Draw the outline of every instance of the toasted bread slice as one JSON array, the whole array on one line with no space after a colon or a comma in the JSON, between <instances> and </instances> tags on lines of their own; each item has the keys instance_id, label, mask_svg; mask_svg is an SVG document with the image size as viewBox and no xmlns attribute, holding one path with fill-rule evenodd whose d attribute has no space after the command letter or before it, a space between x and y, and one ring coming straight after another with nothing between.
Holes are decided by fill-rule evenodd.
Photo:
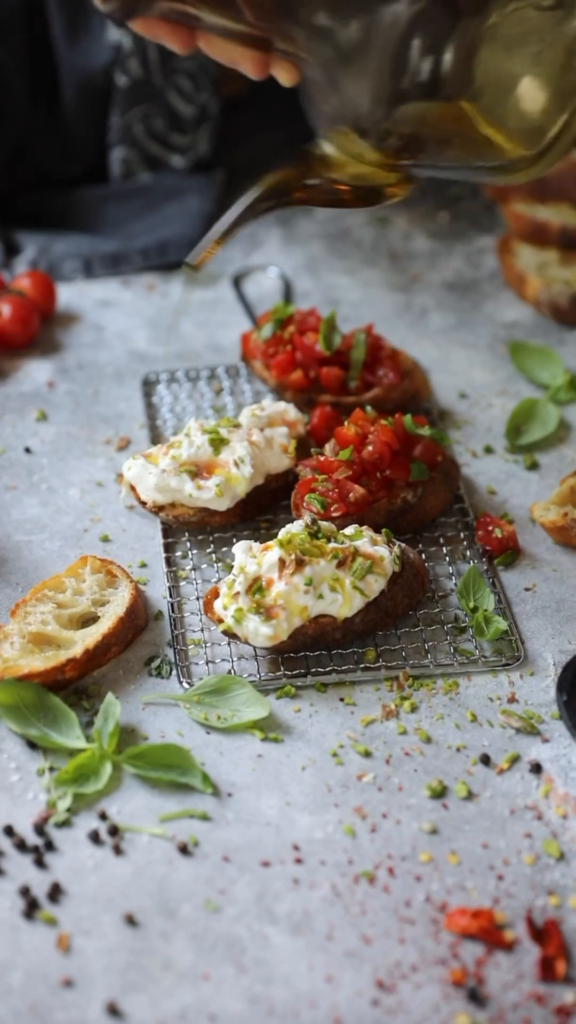
<instances>
[{"instance_id":1,"label":"toasted bread slice","mask_svg":"<svg viewBox=\"0 0 576 1024\"><path fill-rule=\"evenodd\" d=\"M0 627L0 678L14 678L32 681L52 689L64 688L102 667L125 650L147 625L147 613L143 594L129 574L113 561L88 555L80 558L62 573L51 577L36 586L12 608L9 623Z\"/></svg>"},{"instance_id":2,"label":"toasted bread slice","mask_svg":"<svg viewBox=\"0 0 576 1024\"><path fill-rule=\"evenodd\" d=\"M566 546L576 548L576 471L573 471L562 479L559 486L547 501L537 502L531 506L530 511L533 518L549 535L556 543Z\"/></svg>"},{"instance_id":3,"label":"toasted bread slice","mask_svg":"<svg viewBox=\"0 0 576 1024\"><path fill-rule=\"evenodd\" d=\"M501 211L511 234L535 245L546 246L556 246L561 249L576 249L576 204L564 202L553 202L541 203L530 200L516 200L502 204Z\"/></svg>"},{"instance_id":4,"label":"toasted bread slice","mask_svg":"<svg viewBox=\"0 0 576 1024\"><path fill-rule=\"evenodd\" d=\"M255 487L242 499L228 509L221 511L200 507L196 508L174 503L161 506L150 505L143 501L134 486L130 484L130 489L139 503L150 512L156 515L164 522L177 526L187 526L191 528L218 527L249 521L272 510L279 504L289 498L297 478L294 470L287 471L269 476L259 485Z\"/></svg>"},{"instance_id":5,"label":"toasted bread slice","mask_svg":"<svg viewBox=\"0 0 576 1024\"><path fill-rule=\"evenodd\" d=\"M522 184L502 186L486 185L484 191L487 197L498 203L506 203L517 200L527 200L540 203L559 202L576 203L576 153L572 153L550 171L541 177Z\"/></svg>"},{"instance_id":6,"label":"toasted bread slice","mask_svg":"<svg viewBox=\"0 0 576 1024\"><path fill-rule=\"evenodd\" d=\"M397 483L387 497L370 505L361 512L329 520L340 530L350 525L368 526L375 530L388 529L397 536L406 536L420 531L449 507L458 489L460 476L458 464L452 456L447 455L430 475L429 479L420 483L407 484ZM305 513L299 493L294 490L292 498L292 511L296 519Z\"/></svg>"},{"instance_id":7,"label":"toasted bread slice","mask_svg":"<svg viewBox=\"0 0 576 1024\"><path fill-rule=\"evenodd\" d=\"M576 251L568 251L549 246L536 246L507 234L499 241L498 250L503 276L512 289L525 301L533 306L542 314L554 320L572 326L576 325Z\"/></svg>"},{"instance_id":8,"label":"toasted bread slice","mask_svg":"<svg viewBox=\"0 0 576 1024\"><path fill-rule=\"evenodd\" d=\"M425 597L429 584L428 572L423 560L419 554L405 545L400 545L402 552L402 569L393 574L384 590L356 613L348 618L340 620L328 615L316 616L300 626L284 641L271 647L266 648L266 652L278 655L310 651L343 645L363 636L373 634L387 630L400 618L415 608ZM221 622L214 609L214 603L219 595L219 589L217 585L209 589L204 598L204 611L207 617L220 626ZM241 642L235 634L223 631L230 639Z\"/></svg>"},{"instance_id":9,"label":"toasted bread slice","mask_svg":"<svg viewBox=\"0 0 576 1024\"><path fill-rule=\"evenodd\" d=\"M410 356L401 350L397 350L400 359L402 371L402 379L399 385L393 388L375 387L361 394L333 395L321 392L319 387L314 390L298 391L285 387L273 377L265 365L259 360L245 359L252 372L267 384L269 388L283 400L291 403L305 413L318 404L329 404L343 413L350 413L359 406L370 406L378 412L389 414L399 411L415 411L421 408L431 393L430 383L422 367Z\"/></svg>"}]
</instances>

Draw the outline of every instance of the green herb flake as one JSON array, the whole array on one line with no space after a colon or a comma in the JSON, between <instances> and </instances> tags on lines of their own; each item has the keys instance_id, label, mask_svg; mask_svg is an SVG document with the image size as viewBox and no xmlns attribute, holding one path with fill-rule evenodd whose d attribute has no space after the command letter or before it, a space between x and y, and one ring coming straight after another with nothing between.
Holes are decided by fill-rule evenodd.
<instances>
[{"instance_id":1,"label":"green herb flake","mask_svg":"<svg viewBox=\"0 0 576 1024\"><path fill-rule=\"evenodd\" d=\"M520 754L517 752L511 752L503 758L496 768L496 774L501 774L509 770L520 758Z\"/></svg>"},{"instance_id":2,"label":"green herb flake","mask_svg":"<svg viewBox=\"0 0 576 1024\"><path fill-rule=\"evenodd\" d=\"M148 675L155 678L168 679L172 675L174 666L168 655L163 654L153 655L145 660L145 666L148 667Z\"/></svg>"},{"instance_id":3,"label":"green herb flake","mask_svg":"<svg viewBox=\"0 0 576 1024\"><path fill-rule=\"evenodd\" d=\"M495 454L495 450L493 446L490 444L485 444L482 450L485 455Z\"/></svg>"},{"instance_id":4,"label":"green herb flake","mask_svg":"<svg viewBox=\"0 0 576 1024\"><path fill-rule=\"evenodd\" d=\"M534 471L540 468L540 464L538 460L535 455L531 452L527 452L523 454L522 459L524 468L529 471Z\"/></svg>"},{"instance_id":5,"label":"green herb flake","mask_svg":"<svg viewBox=\"0 0 576 1024\"><path fill-rule=\"evenodd\" d=\"M425 785L424 791L426 796L432 799L440 799L445 796L447 788L446 785L442 779L437 777L433 779Z\"/></svg>"},{"instance_id":6,"label":"green herb flake","mask_svg":"<svg viewBox=\"0 0 576 1024\"><path fill-rule=\"evenodd\" d=\"M432 741L431 737L428 732L423 729L419 729L415 732L421 742L425 744L430 744Z\"/></svg>"},{"instance_id":7,"label":"green herb flake","mask_svg":"<svg viewBox=\"0 0 576 1024\"><path fill-rule=\"evenodd\" d=\"M365 330L355 331L353 336L352 347L350 351L350 359L348 379L348 387L353 389L360 379L365 361L367 349L367 334Z\"/></svg>"},{"instance_id":8,"label":"green herb flake","mask_svg":"<svg viewBox=\"0 0 576 1024\"><path fill-rule=\"evenodd\" d=\"M457 797L462 800L467 800L472 796L472 792L468 784L463 780L459 780L454 787L454 792Z\"/></svg>"},{"instance_id":9,"label":"green herb flake","mask_svg":"<svg viewBox=\"0 0 576 1024\"><path fill-rule=\"evenodd\" d=\"M322 352L327 355L331 355L340 347L342 340L342 335L337 325L336 318L336 314L333 310L325 317L321 321L319 333L319 346Z\"/></svg>"},{"instance_id":10,"label":"green herb flake","mask_svg":"<svg viewBox=\"0 0 576 1024\"><path fill-rule=\"evenodd\" d=\"M471 710L466 711L466 716L469 721L473 723L477 723L478 721L477 715Z\"/></svg>"},{"instance_id":11,"label":"green herb flake","mask_svg":"<svg viewBox=\"0 0 576 1024\"><path fill-rule=\"evenodd\" d=\"M145 586L149 583L149 578L147 577L142 576L138 576L134 578L136 583L141 586Z\"/></svg>"},{"instance_id":12,"label":"green herb flake","mask_svg":"<svg viewBox=\"0 0 576 1024\"><path fill-rule=\"evenodd\" d=\"M58 919L53 913L48 910L44 909L39 909L35 915L36 919L49 926L58 926Z\"/></svg>"},{"instance_id":13,"label":"green herb flake","mask_svg":"<svg viewBox=\"0 0 576 1024\"><path fill-rule=\"evenodd\" d=\"M278 700L288 698L293 698L296 694L296 690L294 686L290 684L286 684L285 686L275 692L275 699Z\"/></svg>"},{"instance_id":14,"label":"green herb flake","mask_svg":"<svg viewBox=\"0 0 576 1024\"><path fill-rule=\"evenodd\" d=\"M99 541L104 543L111 542L111 538L108 533L102 533L99 537Z\"/></svg>"},{"instance_id":15,"label":"green herb flake","mask_svg":"<svg viewBox=\"0 0 576 1024\"><path fill-rule=\"evenodd\" d=\"M351 695L348 694L344 696L343 701L344 705L351 706L356 706L356 703Z\"/></svg>"},{"instance_id":16,"label":"green herb flake","mask_svg":"<svg viewBox=\"0 0 576 1024\"><path fill-rule=\"evenodd\" d=\"M420 823L419 827L422 832L426 834L434 834L438 831L437 826L433 821L425 820Z\"/></svg>"},{"instance_id":17,"label":"green herb flake","mask_svg":"<svg viewBox=\"0 0 576 1024\"><path fill-rule=\"evenodd\" d=\"M360 743L352 742L351 745L353 750L361 756L365 758L371 757L373 752L369 747L365 745Z\"/></svg>"},{"instance_id":18,"label":"green herb flake","mask_svg":"<svg viewBox=\"0 0 576 1024\"><path fill-rule=\"evenodd\" d=\"M154 615L154 621L160 621L164 620L165 616L164 611L161 609L157 609L157 610Z\"/></svg>"},{"instance_id":19,"label":"green herb flake","mask_svg":"<svg viewBox=\"0 0 576 1024\"><path fill-rule=\"evenodd\" d=\"M539 735L540 731L536 723L529 718L507 708L503 708L500 712L500 718L505 724L516 731L527 734Z\"/></svg>"},{"instance_id":20,"label":"green herb flake","mask_svg":"<svg viewBox=\"0 0 576 1024\"><path fill-rule=\"evenodd\" d=\"M322 693L326 693L328 688L325 684L320 681L318 681L314 684L314 688L317 692Z\"/></svg>"},{"instance_id":21,"label":"green herb flake","mask_svg":"<svg viewBox=\"0 0 576 1024\"><path fill-rule=\"evenodd\" d=\"M210 821L211 819L210 815L204 809L186 808L181 810L165 813L159 816L158 820L161 822L168 822L176 820L193 818L199 820L206 821Z\"/></svg>"},{"instance_id":22,"label":"green herb flake","mask_svg":"<svg viewBox=\"0 0 576 1024\"><path fill-rule=\"evenodd\" d=\"M397 720L397 734L400 735L404 735L407 733L407 729L405 725L401 722Z\"/></svg>"},{"instance_id":23,"label":"green herb flake","mask_svg":"<svg viewBox=\"0 0 576 1024\"><path fill-rule=\"evenodd\" d=\"M39 422L46 421L48 418L47 414L44 409L40 408L35 410L34 417L34 421Z\"/></svg>"},{"instance_id":24,"label":"green herb flake","mask_svg":"<svg viewBox=\"0 0 576 1024\"><path fill-rule=\"evenodd\" d=\"M212 913L216 913L220 912L221 908L220 904L216 901L207 897L203 902L203 906L206 911Z\"/></svg>"},{"instance_id":25,"label":"green herb flake","mask_svg":"<svg viewBox=\"0 0 576 1024\"><path fill-rule=\"evenodd\" d=\"M413 460L410 465L410 473L409 482L417 482L430 480L430 472L426 464L418 460Z\"/></svg>"},{"instance_id":26,"label":"green herb flake","mask_svg":"<svg viewBox=\"0 0 576 1024\"><path fill-rule=\"evenodd\" d=\"M351 838L356 838L356 831L354 827L350 824L344 824L342 828L343 833L347 836Z\"/></svg>"},{"instance_id":27,"label":"green herb flake","mask_svg":"<svg viewBox=\"0 0 576 1024\"><path fill-rule=\"evenodd\" d=\"M563 859L563 852L557 840L556 840L551 837L547 837L542 842L542 849L545 854L551 858L558 861Z\"/></svg>"},{"instance_id":28,"label":"green herb flake","mask_svg":"<svg viewBox=\"0 0 576 1024\"><path fill-rule=\"evenodd\" d=\"M560 712L557 710L553 710L550 714L550 719L555 720L560 720L561 718Z\"/></svg>"},{"instance_id":29,"label":"green herb flake","mask_svg":"<svg viewBox=\"0 0 576 1024\"><path fill-rule=\"evenodd\" d=\"M140 559L137 563L137 567L139 568L143 568L147 567L147 563L144 559Z\"/></svg>"}]
</instances>

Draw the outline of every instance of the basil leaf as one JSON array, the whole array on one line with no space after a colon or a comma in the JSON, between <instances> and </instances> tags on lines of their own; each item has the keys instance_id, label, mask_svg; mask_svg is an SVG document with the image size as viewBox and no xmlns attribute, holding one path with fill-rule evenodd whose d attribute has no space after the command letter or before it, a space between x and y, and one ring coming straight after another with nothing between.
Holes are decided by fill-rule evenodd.
<instances>
[{"instance_id":1,"label":"basil leaf","mask_svg":"<svg viewBox=\"0 0 576 1024\"><path fill-rule=\"evenodd\" d=\"M449 437L445 431L437 428L433 428L428 424L423 426L417 425L414 421L412 414L406 414L403 418L404 426L408 433L424 438L429 438L435 441L442 446L448 446L450 442Z\"/></svg>"},{"instance_id":2,"label":"basil leaf","mask_svg":"<svg viewBox=\"0 0 576 1024\"><path fill-rule=\"evenodd\" d=\"M120 757L121 765L130 772L155 783L186 786L211 794L215 789L214 783L187 749L171 743L160 743L131 746Z\"/></svg>"},{"instance_id":3,"label":"basil leaf","mask_svg":"<svg viewBox=\"0 0 576 1024\"><path fill-rule=\"evenodd\" d=\"M60 699L41 686L32 682L9 679L0 682L0 717L12 731L36 743L42 748L64 750L85 749L88 745L76 714Z\"/></svg>"},{"instance_id":4,"label":"basil leaf","mask_svg":"<svg viewBox=\"0 0 576 1024\"><path fill-rule=\"evenodd\" d=\"M113 768L112 760L103 751L95 749L87 749L73 758L55 775L53 780L55 785L75 794L90 794L98 792L104 788L109 781Z\"/></svg>"},{"instance_id":5,"label":"basil leaf","mask_svg":"<svg viewBox=\"0 0 576 1024\"><path fill-rule=\"evenodd\" d=\"M560 383L549 389L546 396L552 402L562 405L576 402L576 376L569 371L565 371L564 379Z\"/></svg>"},{"instance_id":6,"label":"basil leaf","mask_svg":"<svg viewBox=\"0 0 576 1024\"><path fill-rule=\"evenodd\" d=\"M461 607L467 615L472 615L479 610L492 612L495 602L493 594L476 565L471 565L458 584L456 594Z\"/></svg>"},{"instance_id":7,"label":"basil leaf","mask_svg":"<svg viewBox=\"0 0 576 1024\"><path fill-rule=\"evenodd\" d=\"M416 460L412 462L411 461L409 482L425 481L429 479L430 475L428 467L422 462L418 460Z\"/></svg>"},{"instance_id":8,"label":"basil leaf","mask_svg":"<svg viewBox=\"0 0 576 1024\"><path fill-rule=\"evenodd\" d=\"M321 513L325 512L327 505L327 500L320 495L310 492L305 496L304 503L305 506L311 506L316 509Z\"/></svg>"},{"instance_id":9,"label":"basil leaf","mask_svg":"<svg viewBox=\"0 0 576 1024\"><path fill-rule=\"evenodd\" d=\"M546 398L526 398L516 405L509 416L505 430L505 437L513 448L529 447L542 441L554 434L560 425L561 419L561 414L558 408Z\"/></svg>"},{"instance_id":10,"label":"basil leaf","mask_svg":"<svg viewBox=\"0 0 576 1024\"><path fill-rule=\"evenodd\" d=\"M506 620L490 611L480 610L473 615L471 624L473 633L477 639L482 640L492 641L496 640L504 634L508 632L509 628Z\"/></svg>"},{"instance_id":11,"label":"basil leaf","mask_svg":"<svg viewBox=\"0 0 576 1024\"><path fill-rule=\"evenodd\" d=\"M96 718L93 729L94 736L96 740L105 751L112 753L116 748L118 742L120 731L119 719L121 706L119 701L112 692L109 692L101 705Z\"/></svg>"},{"instance_id":12,"label":"basil leaf","mask_svg":"<svg viewBox=\"0 0 576 1024\"><path fill-rule=\"evenodd\" d=\"M354 387L360 379L366 357L367 347L367 335L366 331L362 330L354 333L352 345L350 352L350 359L348 379L348 387Z\"/></svg>"},{"instance_id":13,"label":"basil leaf","mask_svg":"<svg viewBox=\"0 0 576 1024\"><path fill-rule=\"evenodd\" d=\"M507 567L515 563L519 557L518 551L511 549L494 559L494 565L497 567Z\"/></svg>"},{"instance_id":14,"label":"basil leaf","mask_svg":"<svg viewBox=\"0 0 576 1024\"><path fill-rule=\"evenodd\" d=\"M349 447L340 451L337 456L338 460L346 461L351 459L354 449L353 445L350 445Z\"/></svg>"},{"instance_id":15,"label":"basil leaf","mask_svg":"<svg viewBox=\"0 0 576 1024\"><path fill-rule=\"evenodd\" d=\"M509 343L509 354L516 368L532 383L538 386L548 388L561 384L564 380L565 368L562 359L554 350L547 346L525 341L514 340Z\"/></svg>"},{"instance_id":16,"label":"basil leaf","mask_svg":"<svg viewBox=\"0 0 576 1024\"><path fill-rule=\"evenodd\" d=\"M539 735L540 731L535 723L528 718L513 711L507 708L500 710L500 717L504 723L514 730L527 734Z\"/></svg>"},{"instance_id":17,"label":"basil leaf","mask_svg":"<svg viewBox=\"0 0 576 1024\"><path fill-rule=\"evenodd\" d=\"M257 329L257 333L262 341L270 340L271 337L280 330L286 320L294 314L296 307L292 304L284 302L280 302L271 308L269 312L269 319Z\"/></svg>"},{"instance_id":18,"label":"basil leaf","mask_svg":"<svg viewBox=\"0 0 576 1024\"><path fill-rule=\"evenodd\" d=\"M342 339L342 335L336 323L336 313L333 311L322 319L319 332L319 344L321 351L327 355L332 355L340 346Z\"/></svg>"},{"instance_id":19,"label":"basil leaf","mask_svg":"<svg viewBox=\"0 0 576 1024\"><path fill-rule=\"evenodd\" d=\"M270 713L270 703L252 684L243 678L229 675L208 676L184 694L157 694L143 698L144 702L161 699L172 700L184 705L190 717L202 724L213 728L224 729L245 726L267 717Z\"/></svg>"}]
</instances>

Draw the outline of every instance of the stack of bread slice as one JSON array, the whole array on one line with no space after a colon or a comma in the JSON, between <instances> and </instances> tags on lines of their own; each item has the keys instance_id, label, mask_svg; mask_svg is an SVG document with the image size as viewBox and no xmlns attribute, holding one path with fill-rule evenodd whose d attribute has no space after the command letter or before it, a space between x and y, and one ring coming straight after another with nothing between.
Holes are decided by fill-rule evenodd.
<instances>
[{"instance_id":1,"label":"stack of bread slice","mask_svg":"<svg viewBox=\"0 0 576 1024\"><path fill-rule=\"evenodd\" d=\"M576 150L543 178L520 185L508 186L486 186L485 193L499 205L508 230L498 243L498 252L503 276L512 289L522 298L546 316L565 324L576 326Z\"/></svg>"}]
</instances>

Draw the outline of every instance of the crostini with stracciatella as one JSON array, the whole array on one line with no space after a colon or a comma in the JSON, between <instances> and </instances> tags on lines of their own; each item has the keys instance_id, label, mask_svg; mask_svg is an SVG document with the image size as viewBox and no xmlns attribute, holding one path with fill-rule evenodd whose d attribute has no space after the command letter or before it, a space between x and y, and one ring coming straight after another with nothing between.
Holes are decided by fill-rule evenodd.
<instances>
[{"instance_id":1,"label":"crostini with stracciatella","mask_svg":"<svg viewBox=\"0 0 576 1024\"><path fill-rule=\"evenodd\" d=\"M377 533L366 526L351 525L340 531L332 524L308 517L286 525L274 539L266 542L240 541L233 548L234 563L230 575L208 590L204 599L204 614L230 639L278 654L294 653L338 646L387 630L401 617L417 607L426 595L429 584L428 572L420 555L392 538L388 532Z\"/></svg>"},{"instance_id":2,"label":"crostini with stracciatella","mask_svg":"<svg viewBox=\"0 0 576 1024\"><path fill-rule=\"evenodd\" d=\"M424 528L450 506L459 486L459 466L446 447L449 439L443 431L432 428L424 416L398 413L389 418L369 409L356 408L346 420L330 406L321 406L312 411L309 427L313 447L311 456L299 462L297 468L299 479L292 494L292 511L295 517L311 514L332 522L340 529L350 524L367 525L375 529L387 528L397 535L408 535Z\"/></svg>"},{"instance_id":3,"label":"crostini with stracciatella","mask_svg":"<svg viewBox=\"0 0 576 1024\"><path fill-rule=\"evenodd\" d=\"M242 358L256 375L281 397L307 411L315 405L328 403L348 413L358 405L369 405L382 412L419 409L431 392L426 374L416 361L402 350L395 348L370 325L347 332L340 331L333 312L324 317L314 308L304 310L283 302L262 314L255 327L243 334L241 341Z\"/></svg>"},{"instance_id":4,"label":"crostini with stracciatella","mask_svg":"<svg viewBox=\"0 0 576 1024\"><path fill-rule=\"evenodd\" d=\"M224 417L218 420L191 419L184 429L165 443L157 445L140 454L134 455L125 462L122 472L124 489L135 497L143 507L169 523L194 527L221 526L249 520L268 511L290 496L296 478L294 470L299 453L306 451L306 418L293 404L265 398L262 402L246 406L237 417Z\"/></svg>"}]
</instances>

